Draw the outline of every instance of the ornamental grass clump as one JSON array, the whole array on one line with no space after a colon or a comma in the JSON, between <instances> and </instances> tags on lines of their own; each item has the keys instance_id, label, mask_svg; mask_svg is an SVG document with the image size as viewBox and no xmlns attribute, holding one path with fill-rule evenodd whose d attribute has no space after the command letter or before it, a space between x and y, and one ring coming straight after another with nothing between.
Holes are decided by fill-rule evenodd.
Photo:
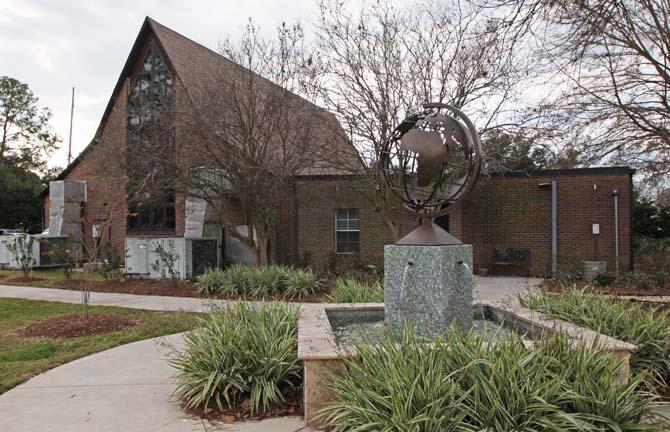
<instances>
[{"instance_id":1,"label":"ornamental grass clump","mask_svg":"<svg viewBox=\"0 0 670 432\"><path fill-rule=\"evenodd\" d=\"M249 269L249 276L250 290L248 294L254 297L262 297L281 294L284 291L286 278L289 271L287 267L276 265L271 265Z\"/></svg>"},{"instance_id":2,"label":"ornamental grass clump","mask_svg":"<svg viewBox=\"0 0 670 432\"><path fill-rule=\"evenodd\" d=\"M239 264L235 264L224 270L213 268L208 269L201 275L197 277L198 283L198 291L203 294L217 293L228 296L238 296L250 298L261 298L282 295L289 298L299 298L318 291L322 288L323 282L310 268L306 270L277 265L258 267L251 267Z\"/></svg>"},{"instance_id":3,"label":"ornamental grass clump","mask_svg":"<svg viewBox=\"0 0 670 432\"><path fill-rule=\"evenodd\" d=\"M221 289L220 293L224 295L229 295L233 296L238 295L248 295L251 287L251 268L245 265L235 264L226 269L224 272L225 276L225 282Z\"/></svg>"},{"instance_id":4,"label":"ornamental grass clump","mask_svg":"<svg viewBox=\"0 0 670 432\"><path fill-rule=\"evenodd\" d=\"M371 286L352 278L338 278L334 284L330 294L326 300L331 303L379 303L384 301L384 292L381 283L376 283Z\"/></svg>"},{"instance_id":5,"label":"ornamental grass clump","mask_svg":"<svg viewBox=\"0 0 670 432\"><path fill-rule=\"evenodd\" d=\"M290 394L294 394L302 384L302 366L297 357L297 333L298 309L281 303L237 303L211 313L201 320L201 328L187 334L184 353L169 362L176 370L177 388L175 393L187 408L216 408L223 410L241 406L248 398L249 411L252 415L266 411L277 404L283 403Z\"/></svg>"},{"instance_id":6,"label":"ornamental grass clump","mask_svg":"<svg viewBox=\"0 0 670 432\"><path fill-rule=\"evenodd\" d=\"M516 336L490 345L486 337L450 332L445 339L428 345L409 330L399 344L389 334L376 345L356 345L357 357L345 359L342 368L332 373L326 384L334 397L319 414L334 432L360 430L437 432L442 431L599 431L668 430L666 423L648 423L656 404L653 396L639 391L639 377L627 383L620 383L619 364L609 355L582 347L572 349L565 337L558 336L542 341L535 341L535 347L527 347Z\"/></svg>"},{"instance_id":7,"label":"ornamental grass clump","mask_svg":"<svg viewBox=\"0 0 670 432\"><path fill-rule=\"evenodd\" d=\"M223 291L227 281L225 272L221 269L217 268L207 268L205 272L197 276L197 288L199 293L208 295L215 293L219 293Z\"/></svg>"},{"instance_id":8,"label":"ornamental grass clump","mask_svg":"<svg viewBox=\"0 0 670 432\"><path fill-rule=\"evenodd\" d=\"M301 298L319 291L322 288L323 282L311 269L292 269L286 273L284 296L289 297Z\"/></svg>"},{"instance_id":9,"label":"ornamental grass clump","mask_svg":"<svg viewBox=\"0 0 670 432\"><path fill-rule=\"evenodd\" d=\"M574 323L623 341L636 345L637 349L631 354L631 368L634 374L643 376L648 386L654 387L660 383L667 383L670 379L670 311L662 308L649 308L637 303L609 298L601 295L574 288L566 288L558 294L539 292L520 297L520 301L523 306L546 314L552 317Z\"/></svg>"}]
</instances>

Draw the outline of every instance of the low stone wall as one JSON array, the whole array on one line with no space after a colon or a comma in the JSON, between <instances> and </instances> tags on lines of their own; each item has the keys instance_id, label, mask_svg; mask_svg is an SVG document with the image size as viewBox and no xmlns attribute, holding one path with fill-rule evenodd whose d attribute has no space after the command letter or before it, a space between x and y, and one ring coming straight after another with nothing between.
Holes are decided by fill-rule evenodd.
<instances>
[{"instance_id":1,"label":"low stone wall","mask_svg":"<svg viewBox=\"0 0 670 432\"><path fill-rule=\"evenodd\" d=\"M330 373L340 367L342 359L356 355L352 350L338 346L327 314L328 310L375 309L384 308L384 303L371 303L367 304L322 304L303 309L299 322L298 335L298 356L304 366L304 416L307 427L323 427L323 419L318 417L318 412L333 398L326 386ZM505 321L520 323L537 331L558 332L565 333L569 338L572 346L586 345L610 353L617 359L621 359L621 381L627 381L630 376L630 357L636 346L564 321L553 319L543 314L524 308L511 306L501 303L477 302L473 306L493 309ZM533 341L524 341L527 345L532 346Z\"/></svg>"}]
</instances>

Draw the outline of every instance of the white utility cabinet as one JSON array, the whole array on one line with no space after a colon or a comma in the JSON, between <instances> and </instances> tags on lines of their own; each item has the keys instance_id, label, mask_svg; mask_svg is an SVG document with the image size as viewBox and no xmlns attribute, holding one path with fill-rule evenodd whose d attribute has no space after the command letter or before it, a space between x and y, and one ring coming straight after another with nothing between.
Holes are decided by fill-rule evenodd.
<instances>
[{"instance_id":1,"label":"white utility cabinet","mask_svg":"<svg viewBox=\"0 0 670 432\"><path fill-rule=\"evenodd\" d=\"M187 239L180 237L149 237L145 238L126 238L126 275L156 279L162 279L175 277L179 279L191 279L198 271L202 271L203 267L213 267L219 265L218 248L219 241L215 238L197 239ZM201 252L194 258L194 250ZM172 271L170 270L168 261L172 261ZM164 250L163 257L160 252Z\"/></svg>"}]
</instances>

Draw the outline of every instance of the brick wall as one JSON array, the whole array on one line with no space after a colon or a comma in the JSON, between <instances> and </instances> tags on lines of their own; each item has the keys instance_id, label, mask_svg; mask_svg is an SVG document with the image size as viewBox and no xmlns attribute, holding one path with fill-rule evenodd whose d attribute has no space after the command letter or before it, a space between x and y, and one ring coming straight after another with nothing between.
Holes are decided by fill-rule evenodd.
<instances>
[{"instance_id":1,"label":"brick wall","mask_svg":"<svg viewBox=\"0 0 670 432\"><path fill-rule=\"evenodd\" d=\"M124 84L106 121L102 126L98 142L87 150L85 154L80 156L80 160L63 179L67 181L85 180L87 185L87 200L83 209L83 226L84 234L89 242L92 235L92 225L99 219L111 219L110 229L106 235L119 250L123 252L126 226L125 210L127 207L125 201L125 183L120 168L121 159L125 157L125 152L127 140L126 131L126 123L127 83Z\"/></svg>"},{"instance_id":2,"label":"brick wall","mask_svg":"<svg viewBox=\"0 0 670 432\"><path fill-rule=\"evenodd\" d=\"M297 252L302 254L307 253L316 267L323 268L331 263L342 264L358 262L362 263L381 264L383 256L383 246L393 242L390 232L364 196L355 188L355 180L338 177L331 178L316 177L316 178L299 180L295 186L295 199L294 208ZM358 208L360 215L360 255L335 254L335 211L339 208ZM402 212L405 218L403 222L403 235L414 229L414 220L408 213Z\"/></svg>"},{"instance_id":3,"label":"brick wall","mask_svg":"<svg viewBox=\"0 0 670 432\"><path fill-rule=\"evenodd\" d=\"M532 275L541 276L551 273L551 178L557 178L557 206L558 262L560 270L570 270L580 266L583 260L599 260L608 262L608 268L614 268L614 216L612 190L616 187L619 191L619 245L621 269L628 269L630 264L631 190L631 171L623 168L546 171L531 177L503 177L481 178L469 197L449 216L450 231L465 243L473 244L475 268L484 267L492 271L493 248L526 248L530 250ZM316 267L326 267L329 260L344 261L360 258L335 254L335 208L360 208L361 222L361 261L378 262L383 256L383 245L393 243L389 232L367 201L355 188L352 180L315 178L302 180L297 183L295 197L296 249L301 253L308 252ZM499 269L499 273L524 274L526 269L512 267ZM403 233L413 229L413 218L406 216ZM600 224L600 235L591 235L591 229L594 223Z\"/></svg>"},{"instance_id":4,"label":"brick wall","mask_svg":"<svg viewBox=\"0 0 670 432\"><path fill-rule=\"evenodd\" d=\"M185 228L185 197L182 193L175 196L175 230L127 233L127 192L125 159L128 139L127 134L127 101L129 80L125 79L115 99L111 103L111 110L101 123L97 142L82 153L77 161L62 179L68 181L87 180L87 201L83 208L83 226L84 234L90 242L92 234L92 225L98 220L111 220L108 231L103 238L111 241L125 257L125 237L152 237L183 236ZM46 225L48 223L48 196L45 200ZM143 50L145 52L151 41L147 41ZM182 138L179 134L177 140Z\"/></svg>"},{"instance_id":5,"label":"brick wall","mask_svg":"<svg viewBox=\"0 0 670 432\"><path fill-rule=\"evenodd\" d=\"M555 177L557 184L557 258L559 270L569 271L580 266L583 260L608 261L608 268L613 269L615 264L614 215L612 192L615 187L619 189L619 261L622 269L628 269L630 264L631 190L631 172L626 169L605 169L546 171L533 177L497 177L481 179L457 213L461 223L459 236L464 242L473 244L475 268L484 267L492 270L493 248L527 248L531 251L532 272L536 277L551 274L551 180ZM592 224L600 224L600 235L592 235ZM517 268L516 273L523 272Z\"/></svg>"}]
</instances>

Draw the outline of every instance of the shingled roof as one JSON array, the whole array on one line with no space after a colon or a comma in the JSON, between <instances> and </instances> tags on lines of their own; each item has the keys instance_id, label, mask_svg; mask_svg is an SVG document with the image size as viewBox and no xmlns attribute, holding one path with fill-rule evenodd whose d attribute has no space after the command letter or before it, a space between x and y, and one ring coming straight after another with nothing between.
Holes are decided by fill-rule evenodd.
<instances>
[{"instance_id":1,"label":"shingled roof","mask_svg":"<svg viewBox=\"0 0 670 432\"><path fill-rule=\"evenodd\" d=\"M115 100L122 87L124 80L131 77L133 66L142 59L138 58L144 45L149 37L154 36L157 43L166 56L165 60L173 69L186 92L201 84L217 78L211 72L215 70L223 70L232 74L238 74L248 71L241 65L161 24L149 17L146 17L127 59L104 112L93 139L83 151L62 171L57 180L64 179L97 142L114 105ZM341 127L334 114L294 94L295 98L308 105L310 109L318 110L323 121L324 133L336 133L337 137L333 142L333 150L348 154L354 151L350 142L346 139ZM345 170L336 168L329 164L325 163L306 168L300 175L343 175L351 172L350 167ZM280 87L262 77L254 75L269 90ZM195 103L197 107L197 98Z\"/></svg>"}]
</instances>

